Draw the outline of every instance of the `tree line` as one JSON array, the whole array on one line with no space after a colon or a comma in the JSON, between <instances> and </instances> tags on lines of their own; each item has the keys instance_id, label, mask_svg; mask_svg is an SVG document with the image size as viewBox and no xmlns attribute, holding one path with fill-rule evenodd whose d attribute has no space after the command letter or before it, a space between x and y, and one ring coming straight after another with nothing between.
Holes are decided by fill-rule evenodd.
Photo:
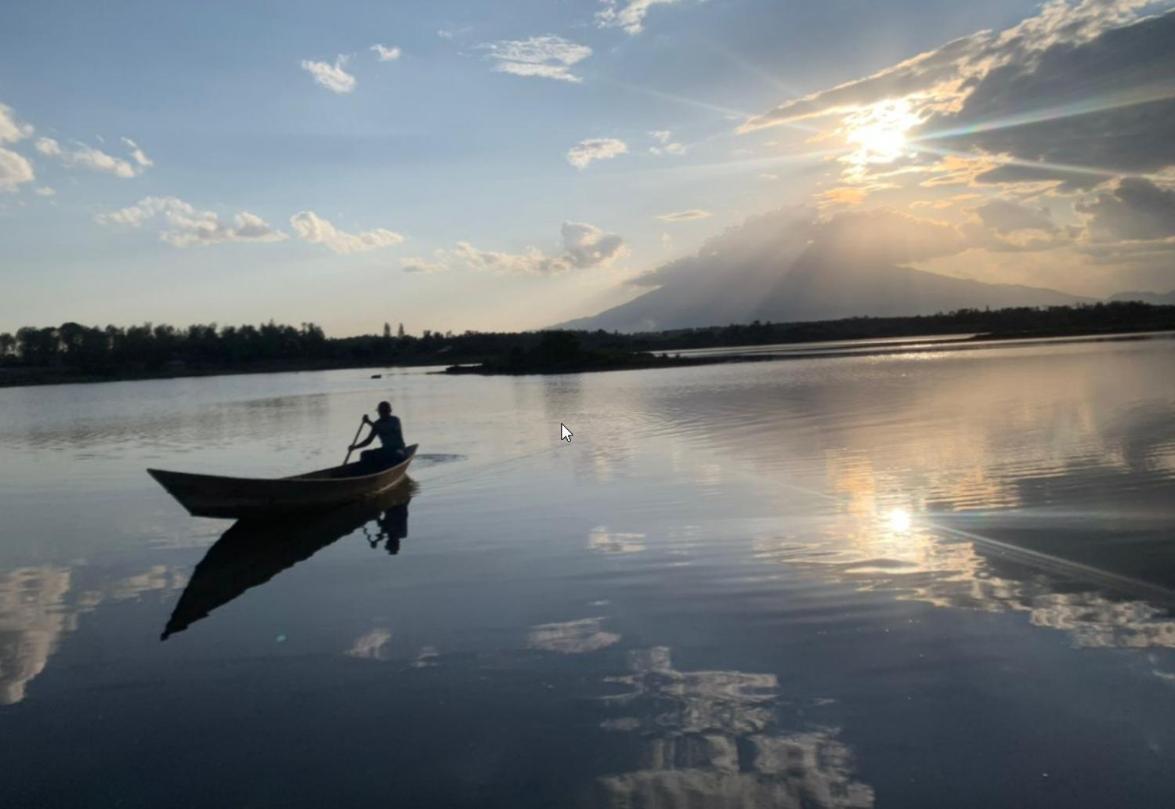
<instances>
[{"instance_id":1,"label":"tree line","mask_svg":"<svg viewBox=\"0 0 1175 809\"><path fill-rule=\"evenodd\" d=\"M549 348L552 332L424 332L418 337L386 323L381 334L331 338L316 323L290 325L271 322L258 325L226 326L198 324L180 328L171 325L87 326L73 322L47 327L28 326L11 333L0 333L0 365L9 380L34 381L40 376L110 378L227 371L482 362ZM563 351L574 342L575 350L623 352L669 351L693 348L943 334L972 333L998 336L1067 334L1175 329L1175 306L1154 306L1137 302L1113 302L1071 307L1023 307L995 310L966 309L934 315L906 317L862 317L812 322L743 324L631 334L600 331L572 333L560 338Z\"/></svg>"}]
</instances>

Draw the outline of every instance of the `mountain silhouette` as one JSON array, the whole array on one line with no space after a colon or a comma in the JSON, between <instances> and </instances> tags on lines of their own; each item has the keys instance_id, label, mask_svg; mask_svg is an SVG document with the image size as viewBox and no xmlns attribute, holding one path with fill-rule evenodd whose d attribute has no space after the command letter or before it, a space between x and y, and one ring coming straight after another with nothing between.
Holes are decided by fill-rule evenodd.
<instances>
[{"instance_id":1,"label":"mountain silhouette","mask_svg":"<svg viewBox=\"0 0 1175 809\"><path fill-rule=\"evenodd\" d=\"M1084 298L1051 289L960 279L870 259L855 252L810 246L792 260L787 251L773 256L752 254L744 261L714 272L697 272L683 266L676 272L657 273L664 278L661 286L633 300L596 315L562 324L563 328L591 330L646 331L743 323L758 320L773 322L824 320L857 316L903 316L938 313L965 308L1066 305L1089 302Z\"/></svg>"}]
</instances>

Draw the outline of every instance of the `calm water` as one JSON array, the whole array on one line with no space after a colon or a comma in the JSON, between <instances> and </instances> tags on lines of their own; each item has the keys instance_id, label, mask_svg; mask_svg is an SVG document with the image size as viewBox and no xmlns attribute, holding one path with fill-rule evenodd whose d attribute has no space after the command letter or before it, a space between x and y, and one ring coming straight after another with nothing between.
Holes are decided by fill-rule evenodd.
<instances>
[{"instance_id":1,"label":"calm water","mask_svg":"<svg viewBox=\"0 0 1175 809\"><path fill-rule=\"evenodd\" d=\"M1051 344L544 378L446 378L411 369L373 380L356 371L0 390L0 806L888 807L1157 807L1175 805L1175 341ZM338 462L362 412L391 398L410 441L422 444L410 503L393 499L291 526L246 527L190 518L143 471L148 466L234 474L287 475ZM560 421L575 432L570 446L557 440Z\"/></svg>"}]
</instances>

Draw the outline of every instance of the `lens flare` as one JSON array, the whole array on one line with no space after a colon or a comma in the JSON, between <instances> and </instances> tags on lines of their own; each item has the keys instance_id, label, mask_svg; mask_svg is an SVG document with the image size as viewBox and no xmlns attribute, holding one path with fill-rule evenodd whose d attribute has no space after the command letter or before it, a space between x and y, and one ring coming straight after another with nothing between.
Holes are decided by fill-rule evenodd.
<instances>
[{"instance_id":1,"label":"lens flare","mask_svg":"<svg viewBox=\"0 0 1175 809\"><path fill-rule=\"evenodd\" d=\"M844 134L846 140L854 149L846 158L848 162L858 166L880 163L891 163L912 151L908 136L909 131L921 123L921 118L912 111L910 103L906 98L879 102L848 115L845 120Z\"/></svg>"}]
</instances>

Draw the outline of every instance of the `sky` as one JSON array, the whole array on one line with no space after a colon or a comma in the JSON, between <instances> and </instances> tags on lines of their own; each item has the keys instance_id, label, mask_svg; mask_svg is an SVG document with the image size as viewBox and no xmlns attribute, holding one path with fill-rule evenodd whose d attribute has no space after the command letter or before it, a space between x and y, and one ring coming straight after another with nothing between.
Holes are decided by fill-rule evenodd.
<instances>
[{"instance_id":1,"label":"sky","mask_svg":"<svg viewBox=\"0 0 1175 809\"><path fill-rule=\"evenodd\" d=\"M1050 287L1083 295L1175 288L1175 3L1138 0L960 3L935 0L584 0L381 2L44 2L6 5L0 22L0 331L45 324L317 322L333 335L366 333L403 322L408 332L531 329L586 315L633 298L659 272L768 212L804 210L825 228L874 216L907 245L909 265L958 277Z\"/></svg>"}]
</instances>

